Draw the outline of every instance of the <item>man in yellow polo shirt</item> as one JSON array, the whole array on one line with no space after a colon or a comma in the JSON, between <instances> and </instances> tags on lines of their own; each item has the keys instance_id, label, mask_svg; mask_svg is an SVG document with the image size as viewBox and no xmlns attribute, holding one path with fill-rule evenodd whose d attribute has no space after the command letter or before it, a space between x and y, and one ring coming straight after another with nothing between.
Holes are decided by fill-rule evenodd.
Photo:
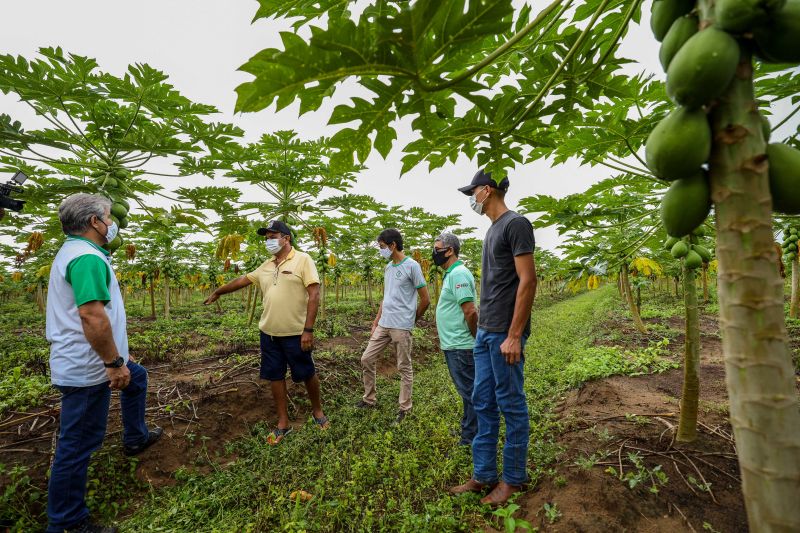
<instances>
[{"instance_id":1,"label":"man in yellow polo shirt","mask_svg":"<svg viewBox=\"0 0 800 533\"><path fill-rule=\"evenodd\" d=\"M290 431L287 407L287 393L285 378L288 366L293 382L305 384L312 406L312 415L316 424L322 429L328 429L329 422L323 411L320 396L320 384L312 356L314 326L320 302L320 281L314 261L309 255L292 247L292 229L282 221L272 220L267 227L258 229L257 234L266 237L266 247L273 257L253 271L218 288L205 301L206 305L214 303L220 296L257 283L263 295L263 312L259 323L261 350L262 355L260 377L270 381L278 415L278 426L269 436L268 443L272 445L279 443Z\"/></svg>"}]
</instances>

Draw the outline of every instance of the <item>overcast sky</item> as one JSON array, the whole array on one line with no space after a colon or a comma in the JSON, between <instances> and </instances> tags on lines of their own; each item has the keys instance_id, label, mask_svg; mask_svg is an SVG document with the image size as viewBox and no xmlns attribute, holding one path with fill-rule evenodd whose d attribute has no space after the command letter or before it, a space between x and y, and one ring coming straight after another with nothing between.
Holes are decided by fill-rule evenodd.
<instances>
[{"instance_id":1,"label":"overcast sky","mask_svg":"<svg viewBox=\"0 0 800 533\"><path fill-rule=\"evenodd\" d=\"M117 2L94 0L29 0L13 2L6 0L2 8L3 28L0 32L0 51L32 57L40 46L61 46L66 51L96 58L101 69L120 76L131 62L144 62L167 73L172 84L182 93L194 101L215 105L222 113L218 120L232 122L246 131L248 142L257 139L262 133L293 128L305 138L315 138L336 131L326 125L331 106L344 101L343 96L325 104L321 111L298 117L296 104L275 114L274 107L255 113L234 115L235 86L252 78L236 69L260 49L280 46L278 32L287 28L286 24L263 20L250 24L258 6L256 1L166 0L140 0L136 2ZM455 164L430 172L420 166L400 179L400 148L412 136L407 124L387 161L374 152L367 162L368 167L360 176L352 192L370 195L385 203L421 207L438 214L463 213L462 221L465 225L478 227L480 236L488 226L488 220L471 212L466 197L454 190L469 181L476 168L474 163L463 157ZM536 194L561 196L582 191L590 184L607 176L601 168L580 167L576 164L552 166L542 161L518 169L510 174L511 188L507 198L512 209L520 198ZM662 75L658 57L658 46L649 29L649 5L644 6L643 26L634 26L624 42L620 54L639 62L627 68L632 73L644 70ZM21 120L26 127L40 126L31 120L33 114L12 95L0 95L0 111ZM537 231L537 245L551 249L559 243L556 231ZM534 2L535 7L542 8L545 2ZM197 179L197 183L210 184L208 180Z\"/></svg>"}]
</instances>

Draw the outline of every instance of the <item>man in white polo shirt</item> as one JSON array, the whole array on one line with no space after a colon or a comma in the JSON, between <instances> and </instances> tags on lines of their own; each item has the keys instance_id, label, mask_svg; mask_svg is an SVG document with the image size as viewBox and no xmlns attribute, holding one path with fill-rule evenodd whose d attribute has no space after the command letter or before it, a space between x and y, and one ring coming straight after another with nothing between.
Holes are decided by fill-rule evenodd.
<instances>
[{"instance_id":1,"label":"man in white polo shirt","mask_svg":"<svg viewBox=\"0 0 800 533\"><path fill-rule=\"evenodd\" d=\"M130 456L140 453L161 437L162 428L148 429L144 419L147 388L147 371L129 359L124 303L108 252L101 247L115 237L118 229L110 214L111 202L103 196L79 193L66 198L59 207L59 218L67 238L54 259L49 280L46 319L46 336L51 345L50 366L52 384L62 393L60 429L48 487L48 532L114 532L118 529L91 524L85 500L89 459L92 452L99 448L105 435L112 389L121 391L124 454Z\"/></svg>"}]
</instances>

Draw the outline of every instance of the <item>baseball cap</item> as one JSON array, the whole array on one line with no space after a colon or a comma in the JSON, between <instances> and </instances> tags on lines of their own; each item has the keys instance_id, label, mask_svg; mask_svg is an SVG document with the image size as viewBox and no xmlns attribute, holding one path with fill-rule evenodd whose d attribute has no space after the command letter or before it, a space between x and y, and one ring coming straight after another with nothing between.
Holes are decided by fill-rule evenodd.
<instances>
[{"instance_id":1,"label":"baseball cap","mask_svg":"<svg viewBox=\"0 0 800 533\"><path fill-rule=\"evenodd\" d=\"M285 223L279 220L271 220L266 227L262 227L257 229L257 234L261 236L265 236L269 232L278 232L285 235L293 236L292 229Z\"/></svg>"},{"instance_id":2,"label":"baseball cap","mask_svg":"<svg viewBox=\"0 0 800 533\"><path fill-rule=\"evenodd\" d=\"M466 195L471 195L474 188L487 185L493 188L502 190L504 192L508 190L510 183L508 178L504 178L499 184L493 179L490 172L488 173L481 169L474 176L470 184L457 189Z\"/></svg>"}]
</instances>

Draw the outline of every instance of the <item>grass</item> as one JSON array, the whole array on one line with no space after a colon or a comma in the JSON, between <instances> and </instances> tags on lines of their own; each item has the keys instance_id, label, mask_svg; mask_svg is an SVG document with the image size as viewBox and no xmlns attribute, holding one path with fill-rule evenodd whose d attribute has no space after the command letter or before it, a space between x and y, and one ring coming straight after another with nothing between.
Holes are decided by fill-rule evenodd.
<instances>
[{"instance_id":1,"label":"grass","mask_svg":"<svg viewBox=\"0 0 800 533\"><path fill-rule=\"evenodd\" d=\"M390 425L396 410L397 381L384 379L379 382L379 409L365 413L350 407L360 396L360 386L352 390L323 390L333 426L323 433L308 423L277 447L266 447L267 425L257 424L249 436L231 444L239 459L233 466L209 475L183 474L179 486L150 493L143 505L123 526L138 531L195 530L197 523L213 531L245 531L282 529L286 531L319 530L461 531L483 527L495 518L470 495L450 497L445 489L471 475L470 450L456 446L460 404L442 357L434 357L426 367L416 369L413 416L398 427ZM601 290L551 305L535 313L533 331L526 350L526 386L531 417L530 475L534 481L541 478L560 451L554 439L557 427L552 410L556 398L577 382L602 377L614 371L642 370L645 366L630 366L631 355L618 350L593 351L593 332L616 305L613 291ZM290 501L291 492L302 489L314 495L308 503ZM564 367L584 370L578 372L563 372Z\"/></svg>"},{"instance_id":2,"label":"grass","mask_svg":"<svg viewBox=\"0 0 800 533\"><path fill-rule=\"evenodd\" d=\"M194 531L200 526L207 531L256 531L276 529L287 531L351 530L356 531L469 531L489 525L502 528L499 517L480 507L475 496L450 497L445 489L471 476L470 450L456 445L461 405L431 331L419 329L414 332L415 354L428 353L427 363L415 365L414 413L399 427L393 426L399 383L392 378L379 380L379 409L365 413L352 407L361 394L359 382L345 371L325 382L323 397L333 426L324 433L308 422L276 448L264 444L270 427L262 422L251 427L248 436L229 442L225 450L236 455L237 461L223 469L213 460L206 461L211 473L194 473L191 465L175 474L177 486L160 489L140 488L131 474L136 463L114 458L105 447L95 458L89 486L97 489L90 499L92 511L106 521L125 515L122 527L132 531ZM632 351L595 344L601 325L621 310L619 299L611 286L564 300L558 297L542 298L534 308L533 326L526 350L526 386L531 420L530 477L534 483L546 476L561 451L556 441L559 427L552 408L561 395L582 382L619 373L631 374L664 370L670 366L661 358L663 345ZM173 308L173 320L148 320L133 311L129 328L131 344L146 363L257 349L257 327L248 325L239 300L231 299L223 302L226 314L220 315L196 302ZM358 301L344 301L331 307L316 327L325 338L349 333L353 325L367 325L371 319L369 307ZM19 320L11 330L18 344L12 344L24 376L34 376L35 363L20 354L29 348L43 349L42 320L33 311L29 321ZM322 361L355 363L360 355L352 348L333 343L316 355ZM43 498L22 470L15 474L15 493ZM42 516L18 506L18 524L41 524ZM291 501L290 493L301 489L313 495L309 502ZM134 514L114 503L131 500ZM17 321L6 309L0 315L0 321ZM1 504L20 503L12 493Z\"/></svg>"}]
</instances>

